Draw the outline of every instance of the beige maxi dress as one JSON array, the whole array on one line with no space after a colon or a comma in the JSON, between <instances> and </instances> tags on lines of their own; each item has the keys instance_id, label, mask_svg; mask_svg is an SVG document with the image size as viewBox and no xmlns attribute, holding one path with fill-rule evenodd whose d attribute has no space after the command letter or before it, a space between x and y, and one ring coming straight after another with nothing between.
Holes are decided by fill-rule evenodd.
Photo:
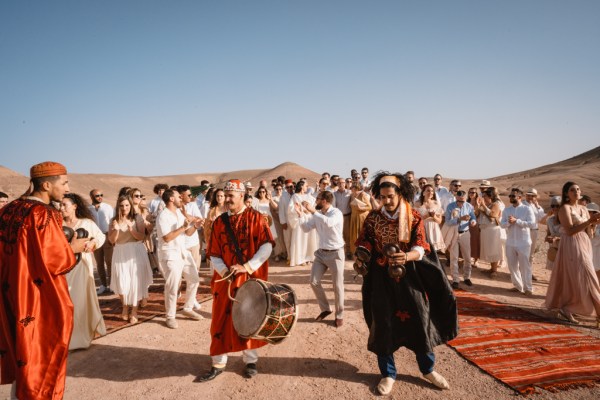
<instances>
[{"instance_id":1,"label":"beige maxi dress","mask_svg":"<svg viewBox=\"0 0 600 400\"><path fill-rule=\"evenodd\" d=\"M594 315L593 301L600 302L600 284L594 269L592 257L593 252L590 238L586 232L582 231L572 235L568 235L561 226L561 237L546 297L545 306L549 309L562 309L571 313L586 315ZM579 214L573 209L571 216L574 224L580 224L590 219L587 210Z\"/></svg>"}]
</instances>

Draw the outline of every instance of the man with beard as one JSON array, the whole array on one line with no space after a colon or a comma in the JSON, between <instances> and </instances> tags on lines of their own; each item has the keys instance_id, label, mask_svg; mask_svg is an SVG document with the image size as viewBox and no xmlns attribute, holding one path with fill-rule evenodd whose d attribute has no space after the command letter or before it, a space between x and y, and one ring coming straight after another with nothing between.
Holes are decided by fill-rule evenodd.
<instances>
[{"instance_id":1,"label":"man with beard","mask_svg":"<svg viewBox=\"0 0 600 400\"><path fill-rule=\"evenodd\" d=\"M372 184L372 192L380 201L382 208L369 213L357 241L355 270L364 277L362 289L364 319L369 329L368 350L376 354L382 378L376 388L379 393L385 395L391 393L396 376L394 352L403 345L415 353L419 369L426 379L439 389L448 389L449 385L443 376L434 371L435 358L434 347L456 337L458 330L456 299L444 272L439 264L436 254L427 242L422 219L419 213L409 204L414 195L414 188L402 174L383 172L375 177Z\"/></svg>"},{"instance_id":2,"label":"man with beard","mask_svg":"<svg viewBox=\"0 0 600 400\"><path fill-rule=\"evenodd\" d=\"M198 267L190 251L186 249L185 236L197 235L197 230L201 225L201 220L197 219L194 223L190 223L181 212L182 203L179 192L170 189L163 191L162 198L166 206L159 215L156 224L158 243L158 254L165 280L164 290L166 317L166 326L172 329L179 328L176 320L177 294L181 282L182 274L186 281L186 290L185 301L182 313L193 320L199 320L203 317L193 310L196 303L196 296L199 283Z\"/></svg>"},{"instance_id":3,"label":"man with beard","mask_svg":"<svg viewBox=\"0 0 600 400\"><path fill-rule=\"evenodd\" d=\"M242 358L246 366L244 372L245 378L251 378L258 374L257 366L258 356L257 349L267 344L265 341L241 338L234 328L232 316L232 302L229 298L228 293L234 293L250 278L268 281L268 260L274 244L270 229L263 215L252 208L244 205L245 185L239 179L228 180L224 189L225 195L225 203L229 210L218 217L214 223L207 255L214 269L214 273L211 283L211 290L213 297L212 319L210 331L211 337L210 354L212 358L212 366L209 372L196 378L196 382L211 381L224 371L228 358L228 353L242 351ZM226 276L233 280L221 279Z\"/></svg>"},{"instance_id":4,"label":"man with beard","mask_svg":"<svg viewBox=\"0 0 600 400\"><path fill-rule=\"evenodd\" d=\"M345 261L343 231L343 216L341 211L333 206L333 194L327 190L318 194L315 207L311 206L309 202L302 202L302 206L312 215L308 215L302 212L302 208L299 204L295 204L295 209L300 219L299 222L302 229L307 232L312 229L316 229L319 240L319 247L315 254L315 258L311 271L310 283L318 302L321 312L315 319L320 322L332 312L324 290L321 284L322 278L328 268L331 272L334 292L336 313L334 323L335 327L341 327L343 323L344 299L344 265Z\"/></svg>"},{"instance_id":5,"label":"man with beard","mask_svg":"<svg viewBox=\"0 0 600 400\"><path fill-rule=\"evenodd\" d=\"M86 250L88 239L75 238L68 242L63 231L61 214L50 202L60 202L69 190L66 168L62 164L47 161L33 166L30 171L31 187L23 197L14 201L0 211L0 280L2 287L0 294L0 385L14 382L11 398L30 399L46 399L63 398L68 349L73 327L73 308L64 274L70 271L76 263L75 254Z\"/></svg>"},{"instance_id":6,"label":"man with beard","mask_svg":"<svg viewBox=\"0 0 600 400\"><path fill-rule=\"evenodd\" d=\"M111 263L114 246L109 240L105 240L104 244L99 248L94 251L94 255L101 284L97 290L97 296L107 292L111 292L109 288L111 279ZM103 202L103 193L98 189L94 189L90 191L90 198L92 203L89 207L96 223L104 235L107 236L109 228L110 222L114 216L114 208L108 204Z\"/></svg>"},{"instance_id":7,"label":"man with beard","mask_svg":"<svg viewBox=\"0 0 600 400\"><path fill-rule=\"evenodd\" d=\"M533 211L529 206L522 204L523 191L519 189L512 189L509 198L511 205L503 210L500 225L507 230L506 252L506 256L513 286L512 291L523 293L529 296L533 295L532 276L532 270L529 258L531 243L530 229L535 226L535 217Z\"/></svg>"}]
</instances>

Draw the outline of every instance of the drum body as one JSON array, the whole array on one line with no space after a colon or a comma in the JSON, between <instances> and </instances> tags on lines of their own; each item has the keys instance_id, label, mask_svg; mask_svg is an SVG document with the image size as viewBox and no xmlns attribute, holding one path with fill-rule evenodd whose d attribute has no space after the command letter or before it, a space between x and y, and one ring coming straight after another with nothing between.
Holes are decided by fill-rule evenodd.
<instances>
[{"instance_id":1,"label":"drum body","mask_svg":"<svg viewBox=\"0 0 600 400\"><path fill-rule=\"evenodd\" d=\"M261 340L274 344L280 343L288 337L298 317L298 310L296 296L292 288L284 284L277 284L261 280L249 279L237 291L232 309L232 315L233 325L240 337Z\"/></svg>"}]
</instances>

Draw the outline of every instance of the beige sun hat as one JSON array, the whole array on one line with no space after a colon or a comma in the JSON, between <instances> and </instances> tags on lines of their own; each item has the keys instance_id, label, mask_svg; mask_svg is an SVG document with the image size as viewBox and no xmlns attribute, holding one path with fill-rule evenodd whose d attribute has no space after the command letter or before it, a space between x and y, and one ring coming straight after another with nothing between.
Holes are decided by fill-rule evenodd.
<instances>
[{"instance_id":1,"label":"beige sun hat","mask_svg":"<svg viewBox=\"0 0 600 400\"><path fill-rule=\"evenodd\" d=\"M538 196L538 193L536 189L534 188L529 189L526 193L526 195Z\"/></svg>"}]
</instances>

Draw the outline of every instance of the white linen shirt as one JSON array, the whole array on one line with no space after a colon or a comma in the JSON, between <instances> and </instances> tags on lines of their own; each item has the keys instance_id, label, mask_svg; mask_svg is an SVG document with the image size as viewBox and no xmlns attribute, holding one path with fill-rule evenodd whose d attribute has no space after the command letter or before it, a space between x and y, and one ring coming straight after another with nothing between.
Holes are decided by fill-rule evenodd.
<instances>
[{"instance_id":1,"label":"white linen shirt","mask_svg":"<svg viewBox=\"0 0 600 400\"><path fill-rule=\"evenodd\" d=\"M89 208L94 218L96 223L102 232L106 235L109 229L110 222L114 216L114 210L111 206L103 202L99 204L98 210L94 205L90 205Z\"/></svg>"},{"instance_id":2,"label":"white linen shirt","mask_svg":"<svg viewBox=\"0 0 600 400\"><path fill-rule=\"evenodd\" d=\"M164 241L164 236L180 227L184 224L185 218L178 208L175 213L166 208L159 214L156 225L158 241L158 255L160 260L170 260L185 259L187 251L185 245L185 233L183 232L174 239L168 242Z\"/></svg>"},{"instance_id":3,"label":"white linen shirt","mask_svg":"<svg viewBox=\"0 0 600 400\"><path fill-rule=\"evenodd\" d=\"M185 205L186 215L193 217L201 217L201 213L196 203L194 202L190 202ZM190 249L192 247L200 245L200 241L198 233L197 233L190 235L192 236L185 235L185 245L186 249Z\"/></svg>"},{"instance_id":4,"label":"white linen shirt","mask_svg":"<svg viewBox=\"0 0 600 400\"><path fill-rule=\"evenodd\" d=\"M331 204L326 213L318 211L313 214L302 214L300 218L300 224L303 231L307 232L314 228L316 229L318 235L319 245L319 249L332 250L337 250L344 247L345 243L343 237L343 213L332 205Z\"/></svg>"},{"instance_id":5,"label":"white linen shirt","mask_svg":"<svg viewBox=\"0 0 600 400\"><path fill-rule=\"evenodd\" d=\"M512 206L506 207L503 211L500 225L507 230L507 237L506 246L518 246L526 244L531 244L530 229L534 226L536 226L535 217L532 210L528 205L520 204L518 207ZM514 224L509 224L508 219L511 215L518 219Z\"/></svg>"}]
</instances>

